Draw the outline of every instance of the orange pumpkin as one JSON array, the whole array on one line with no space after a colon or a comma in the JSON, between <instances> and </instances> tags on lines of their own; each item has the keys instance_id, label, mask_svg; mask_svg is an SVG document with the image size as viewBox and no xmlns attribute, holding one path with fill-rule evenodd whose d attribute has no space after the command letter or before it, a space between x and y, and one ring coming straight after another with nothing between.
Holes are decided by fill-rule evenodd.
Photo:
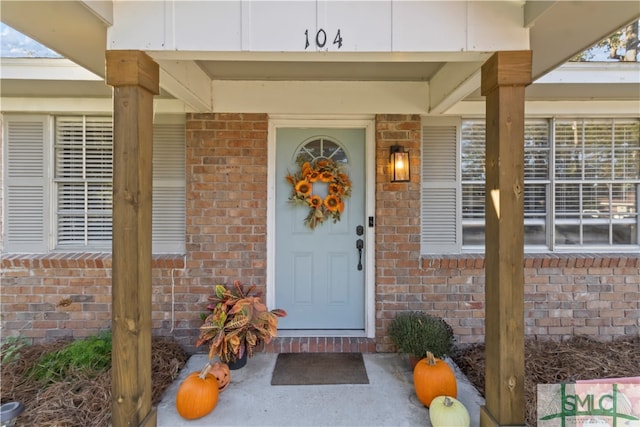
<instances>
[{"instance_id":1,"label":"orange pumpkin","mask_svg":"<svg viewBox=\"0 0 640 427\"><path fill-rule=\"evenodd\" d=\"M220 362L216 362L210 367L209 373L215 377L217 381L218 385L219 393L225 390L229 384L231 379L229 366L225 363Z\"/></svg>"},{"instance_id":2,"label":"orange pumpkin","mask_svg":"<svg viewBox=\"0 0 640 427\"><path fill-rule=\"evenodd\" d=\"M419 361L416 365L413 372L414 385L417 397L425 406L429 407L433 399L438 396L449 396L455 398L457 397L457 386L455 374L451 367L445 362L440 359L434 357L431 352L427 352L427 357Z\"/></svg>"},{"instance_id":3,"label":"orange pumpkin","mask_svg":"<svg viewBox=\"0 0 640 427\"><path fill-rule=\"evenodd\" d=\"M190 373L180 385L176 397L176 408L179 414L184 418L190 420L196 419L204 416L211 412L217 404L219 395L218 384L216 377L209 373L210 365L208 362L202 371Z\"/></svg>"}]
</instances>

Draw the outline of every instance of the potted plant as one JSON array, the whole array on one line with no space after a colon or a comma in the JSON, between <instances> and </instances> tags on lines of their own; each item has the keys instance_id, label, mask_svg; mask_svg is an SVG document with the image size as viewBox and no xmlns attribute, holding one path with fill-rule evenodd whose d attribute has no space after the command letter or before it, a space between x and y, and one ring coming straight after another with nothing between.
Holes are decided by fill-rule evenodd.
<instances>
[{"instance_id":1,"label":"potted plant","mask_svg":"<svg viewBox=\"0 0 640 427\"><path fill-rule=\"evenodd\" d=\"M413 368L415 363L426 356L427 352L431 352L435 357L440 358L446 355L450 355L454 346L454 337L452 328L442 317L432 316L420 311L412 311L410 312L400 312L392 321L388 330L389 336L399 352L408 354Z\"/></svg>"},{"instance_id":2,"label":"potted plant","mask_svg":"<svg viewBox=\"0 0 640 427\"><path fill-rule=\"evenodd\" d=\"M245 288L237 279L230 288L220 284L216 285L214 295L207 298L211 302L206 308L212 312L204 318L196 346L209 343L209 359L213 359L216 355L222 362L230 364L230 368L239 368L246 364L246 357L252 357L255 347L263 343L269 343L277 334L278 318L286 316L286 312L281 309L268 310L259 293L255 291L255 285Z\"/></svg>"}]
</instances>

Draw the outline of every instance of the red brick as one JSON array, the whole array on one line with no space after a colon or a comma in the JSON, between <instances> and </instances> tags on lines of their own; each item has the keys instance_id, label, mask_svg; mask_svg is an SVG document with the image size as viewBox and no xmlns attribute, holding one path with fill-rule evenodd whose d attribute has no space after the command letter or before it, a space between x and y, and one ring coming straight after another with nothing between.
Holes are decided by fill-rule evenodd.
<instances>
[{"instance_id":1,"label":"red brick","mask_svg":"<svg viewBox=\"0 0 640 427\"><path fill-rule=\"evenodd\" d=\"M215 282L229 282L237 278L265 284L266 264L266 217L268 117L264 114L191 113L187 116L187 233L187 256L153 256L154 309L153 318L161 333L168 333L172 295L175 290L175 336L192 338L195 334L207 289ZM352 338L310 339L304 338L279 338L265 351L310 351L311 347L328 351L363 351L368 348L380 351L392 351L386 333L389 321L398 310L417 309L443 316L456 327L458 342L465 343L483 341L483 326L466 326L461 323L484 317L484 255L473 255L420 257L419 227L420 155L420 115L383 114L376 116L376 234L376 339ZM547 255L528 254L524 259L527 318L527 333L548 335L558 340L572 326L574 333L619 335L638 308L640 273L640 257L636 255L614 256L557 254ZM61 254L32 257L10 254L2 258L2 312L9 314L31 312L15 309L21 305L57 301L69 295L87 294L95 297L94 303L86 303L86 311L77 311L78 303L63 311L74 318L47 326L39 320L38 327L46 328L28 332L35 340L47 337L47 328L79 327L75 316L88 316L84 322L85 330L105 328L110 324L110 255L82 254ZM389 146L400 143L412 152L412 167L416 171L410 183L390 184L385 172ZM574 314L555 320L543 316L550 310ZM599 319L602 310L608 318Z\"/></svg>"}]
</instances>

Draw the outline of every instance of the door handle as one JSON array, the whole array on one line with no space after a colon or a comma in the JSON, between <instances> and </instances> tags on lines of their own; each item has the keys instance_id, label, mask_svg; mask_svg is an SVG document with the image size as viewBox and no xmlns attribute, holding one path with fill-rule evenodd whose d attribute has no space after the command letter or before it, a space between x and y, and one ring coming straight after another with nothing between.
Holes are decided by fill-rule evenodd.
<instances>
[{"instance_id":1,"label":"door handle","mask_svg":"<svg viewBox=\"0 0 640 427\"><path fill-rule=\"evenodd\" d=\"M358 251L358 256L359 256L357 268L360 272L363 268L362 263L362 252L364 245L363 239L357 239L356 243L356 247Z\"/></svg>"}]
</instances>

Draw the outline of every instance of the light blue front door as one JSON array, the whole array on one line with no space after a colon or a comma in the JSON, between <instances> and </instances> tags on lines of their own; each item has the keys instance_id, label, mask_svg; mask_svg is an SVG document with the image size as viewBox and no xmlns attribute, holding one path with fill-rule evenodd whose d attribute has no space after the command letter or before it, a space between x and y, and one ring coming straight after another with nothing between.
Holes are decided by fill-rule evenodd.
<instances>
[{"instance_id":1,"label":"light blue front door","mask_svg":"<svg viewBox=\"0 0 640 427\"><path fill-rule=\"evenodd\" d=\"M358 239L364 240L364 234L359 235L365 227L365 129L326 129L278 128L276 142L276 188L275 283L276 307L285 309L289 315L279 320L279 329L364 329L365 315L365 282L364 249L361 256L357 248ZM334 160L348 176L351 183L351 196L344 199L344 209L336 223L330 218L312 228L304 222L312 207L290 202L294 185L287 181L286 177L300 170L300 158L309 161L327 159ZM313 183L312 195L325 199L329 193L328 184L319 181Z\"/></svg>"}]
</instances>

